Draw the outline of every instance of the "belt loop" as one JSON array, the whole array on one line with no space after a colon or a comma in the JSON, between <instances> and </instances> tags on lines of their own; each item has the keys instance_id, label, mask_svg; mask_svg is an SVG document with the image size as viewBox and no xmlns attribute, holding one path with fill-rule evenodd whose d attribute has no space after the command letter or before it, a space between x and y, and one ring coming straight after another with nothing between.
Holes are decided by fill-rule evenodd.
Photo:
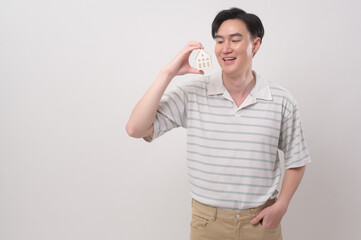
<instances>
[{"instance_id":1,"label":"belt loop","mask_svg":"<svg viewBox=\"0 0 361 240\"><path fill-rule=\"evenodd\" d=\"M218 208L216 208L215 213L215 217L217 220L218 214Z\"/></svg>"},{"instance_id":2,"label":"belt loop","mask_svg":"<svg viewBox=\"0 0 361 240\"><path fill-rule=\"evenodd\" d=\"M253 219L255 216L255 209L253 208L250 209L251 213Z\"/></svg>"},{"instance_id":3,"label":"belt loop","mask_svg":"<svg viewBox=\"0 0 361 240\"><path fill-rule=\"evenodd\" d=\"M217 218L217 209L218 208L214 207L214 212L212 217L211 218L212 221L215 221Z\"/></svg>"}]
</instances>

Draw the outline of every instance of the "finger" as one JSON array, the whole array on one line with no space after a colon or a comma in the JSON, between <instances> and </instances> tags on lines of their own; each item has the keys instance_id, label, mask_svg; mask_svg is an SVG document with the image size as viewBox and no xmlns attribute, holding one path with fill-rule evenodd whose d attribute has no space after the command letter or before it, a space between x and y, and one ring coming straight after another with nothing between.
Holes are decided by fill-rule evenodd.
<instances>
[{"instance_id":1,"label":"finger","mask_svg":"<svg viewBox=\"0 0 361 240\"><path fill-rule=\"evenodd\" d=\"M264 221L263 220L262 225L263 227L268 229L272 228L272 224L270 222Z\"/></svg>"},{"instance_id":2,"label":"finger","mask_svg":"<svg viewBox=\"0 0 361 240\"><path fill-rule=\"evenodd\" d=\"M196 45L202 45L201 42L195 41L194 40L190 41L187 45L187 46Z\"/></svg>"},{"instance_id":3,"label":"finger","mask_svg":"<svg viewBox=\"0 0 361 240\"><path fill-rule=\"evenodd\" d=\"M204 72L204 71L196 69L197 68L190 68L189 71L189 73L200 74L202 74L203 76Z\"/></svg>"},{"instance_id":4,"label":"finger","mask_svg":"<svg viewBox=\"0 0 361 240\"><path fill-rule=\"evenodd\" d=\"M184 49L184 54L190 55L192 52L193 51L199 49L204 49L204 47L199 45L192 45L194 46L189 46Z\"/></svg>"},{"instance_id":5,"label":"finger","mask_svg":"<svg viewBox=\"0 0 361 240\"><path fill-rule=\"evenodd\" d=\"M259 213L256 217L251 220L251 224L257 224L260 220L264 218L264 212L263 211Z\"/></svg>"},{"instance_id":6,"label":"finger","mask_svg":"<svg viewBox=\"0 0 361 240\"><path fill-rule=\"evenodd\" d=\"M192 42L191 42L188 44L187 45L185 48L188 49L193 49L191 50L198 49L202 49L204 48L202 44L199 42L194 42L196 41Z\"/></svg>"}]
</instances>

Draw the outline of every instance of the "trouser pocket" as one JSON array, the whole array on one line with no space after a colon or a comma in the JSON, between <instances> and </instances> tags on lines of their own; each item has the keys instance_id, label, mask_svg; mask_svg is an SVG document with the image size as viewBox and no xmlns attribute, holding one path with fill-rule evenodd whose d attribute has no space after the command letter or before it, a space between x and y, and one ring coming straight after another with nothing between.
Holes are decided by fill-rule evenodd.
<instances>
[{"instance_id":1,"label":"trouser pocket","mask_svg":"<svg viewBox=\"0 0 361 240\"><path fill-rule=\"evenodd\" d=\"M211 217L198 211L194 209L193 208L192 213L191 227L198 229L204 229L208 227L211 221Z\"/></svg>"}]
</instances>

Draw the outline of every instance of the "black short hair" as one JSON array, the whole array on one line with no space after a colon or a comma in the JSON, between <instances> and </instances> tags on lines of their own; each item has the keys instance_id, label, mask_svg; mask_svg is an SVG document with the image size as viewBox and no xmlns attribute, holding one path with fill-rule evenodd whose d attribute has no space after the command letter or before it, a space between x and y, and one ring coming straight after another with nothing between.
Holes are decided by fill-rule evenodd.
<instances>
[{"instance_id":1,"label":"black short hair","mask_svg":"<svg viewBox=\"0 0 361 240\"><path fill-rule=\"evenodd\" d=\"M218 13L212 23L212 36L214 40L219 28L224 21L232 19L238 19L244 22L253 39L257 37L260 37L262 43L262 39L264 35L264 28L262 23L259 17L254 14L248 13L241 9L237 8L231 8L227 10L223 10Z\"/></svg>"}]
</instances>

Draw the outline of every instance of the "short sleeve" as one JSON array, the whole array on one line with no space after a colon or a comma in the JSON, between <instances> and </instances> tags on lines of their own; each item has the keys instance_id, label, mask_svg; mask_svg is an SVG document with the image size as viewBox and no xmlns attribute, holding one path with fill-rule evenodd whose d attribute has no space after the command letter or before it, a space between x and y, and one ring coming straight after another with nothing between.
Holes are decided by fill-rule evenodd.
<instances>
[{"instance_id":1,"label":"short sleeve","mask_svg":"<svg viewBox=\"0 0 361 240\"><path fill-rule=\"evenodd\" d=\"M168 91L163 95L158 107L157 112L155 119L153 123L154 133L153 131L153 136L147 136L143 138L145 141L150 142L155 139L172 129L178 127L182 127L186 128L187 122L187 114L186 110L187 98L186 93L183 86L178 86L169 91Z\"/></svg>"},{"instance_id":2,"label":"short sleeve","mask_svg":"<svg viewBox=\"0 0 361 240\"><path fill-rule=\"evenodd\" d=\"M288 104L285 109L287 109L287 114L283 117L281 125L281 130L279 142L279 149L284 152L285 165L285 169L301 167L311 162L304 135L301 124L299 110L297 104L295 102Z\"/></svg>"}]
</instances>

